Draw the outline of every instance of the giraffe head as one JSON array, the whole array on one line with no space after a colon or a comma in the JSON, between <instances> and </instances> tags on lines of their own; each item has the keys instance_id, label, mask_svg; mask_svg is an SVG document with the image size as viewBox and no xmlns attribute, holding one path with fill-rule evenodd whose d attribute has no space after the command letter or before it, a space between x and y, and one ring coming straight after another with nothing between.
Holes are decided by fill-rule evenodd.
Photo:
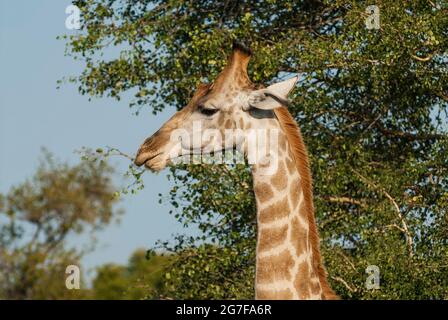
<instances>
[{"instance_id":1,"label":"giraffe head","mask_svg":"<svg viewBox=\"0 0 448 320\"><path fill-rule=\"evenodd\" d=\"M250 50L240 45L235 45L225 68L211 85L200 85L188 105L179 111L154 134L143 143L138 152L135 161L138 166L143 165L155 171L161 170L179 155L206 154L212 152L236 149L249 158L250 154L249 150L250 144L247 132L264 131L269 137L271 132L278 132L277 146L272 149L270 140L265 143L268 152L272 152L279 158L278 167L266 175L260 172L264 164L260 163L252 167L255 195L257 206L257 240L256 295L258 299L323 298L336 297L327 282L325 270L320 257L319 240L314 217L311 176L306 149L295 120L284 106L288 104L287 96L297 82L297 77L274 84L266 88L252 84L247 75L247 67L250 57ZM230 140L225 137L229 131L233 133Z\"/></svg>"},{"instance_id":2,"label":"giraffe head","mask_svg":"<svg viewBox=\"0 0 448 320\"><path fill-rule=\"evenodd\" d=\"M144 141L137 154L135 161L136 165L144 165L155 172L164 168L171 161L180 155L209 153L231 149L236 149L247 156L247 136L245 132L251 129L263 129L267 130L278 127L273 110L288 104L287 96L297 82L297 77L274 84L266 88L254 85L248 78L247 69L251 53L249 49L239 44L234 44L232 52L225 67L212 84L201 84L197 89L190 102L170 119L153 135ZM236 132L231 139L223 139L229 131Z\"/></svg>"}]
</instances>

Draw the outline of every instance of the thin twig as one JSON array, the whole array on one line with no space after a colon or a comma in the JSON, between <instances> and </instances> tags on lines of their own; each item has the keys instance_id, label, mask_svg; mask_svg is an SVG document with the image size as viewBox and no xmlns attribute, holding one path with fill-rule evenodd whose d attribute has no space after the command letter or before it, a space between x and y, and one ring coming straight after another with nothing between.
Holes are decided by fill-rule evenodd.
<instances>
[{"instance_id":1,"label":"thin twig","mask_svg":"<svg viewBox=\"0 0 448 320\"><path fill-rule=\"evenodd\" d=\"M416 60L423 62L426 62L432 59L433 55L434 54L431 54L425 57L419 57L415 55L411 54L413 55L410 56Z\"/></svg>"},{"instance_id":2,"label":"thin twig","mask_svg":"<svg viewBox=\"0 0 448 320\"><path fill-rule=\"evenodd\" d=\"M409 253L410 257L413 257L413 239L411 235L407 224L405 218L401 212L400 208L398 204L395 200L383 187L379 186L369 179L360 174L359 172L352 168L352 172L359 177L362 181L380 191L385 195L387 199L389 199L396 211L402 225L402 230L401 230L405 235Z\"/></svg>"},{"instance_id":3,"label":"thin twig","mask_svg":"<svg viewBox=\"0 0 448 320\"><path fill-rule=\"evenodd\" d=\"M331 276L332 279L341 283L351 292L357 292L357 289L356 288L352 288L343 278L336 276Z\"/></svg>"}]
</instances>

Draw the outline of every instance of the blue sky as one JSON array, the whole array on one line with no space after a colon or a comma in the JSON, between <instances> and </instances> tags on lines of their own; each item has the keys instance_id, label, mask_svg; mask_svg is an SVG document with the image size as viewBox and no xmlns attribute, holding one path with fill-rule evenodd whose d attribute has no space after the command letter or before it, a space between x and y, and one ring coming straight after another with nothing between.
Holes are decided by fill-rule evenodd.
<instances>
[{"instance_id":1,"label":"blue sky","mask_svg":"<svg viewBox=\"0 0 448 320\"><path fill-rule=\"evenodd\" d=\"M119 102L109 98L101 98L88 101L88 97L79 95L75 86L67 83L58 91L56 81L66 76L80 74L83 65L64 55L64 41L56 40L56 36L76 32L65 29L65 9L71 1L51 0L28 1L24 0L0 0L0 192L5 194L11 186L22 182L33 174L37 166L41 147L45 147L59 159L74 164L79 161L79 156L73 152L83 146L95 148L112 145L129 154L135 153L141 142L159 127L175 111L171 108L156 116L152 115L149 107L135 117L128 107L129 100L124 99ZM172 234L187 232L169 213L169 204L158 204L158 193L166 193L170 188L165 171L157 175L149 172L145 174L145 189L135 196L126 196L120 204L126 211L119 225L113 225L96 235L99 242L96 250L84 258L82 268L88 277L92 277L94 267L108 262L125 263L135 248L149 248L159 239L168 240ZM126 170L128 162L117 159L113 162L121 173ZM71 239L72 245L83 246L88 240L85 236Z\"/></svg>"}]
</instances>

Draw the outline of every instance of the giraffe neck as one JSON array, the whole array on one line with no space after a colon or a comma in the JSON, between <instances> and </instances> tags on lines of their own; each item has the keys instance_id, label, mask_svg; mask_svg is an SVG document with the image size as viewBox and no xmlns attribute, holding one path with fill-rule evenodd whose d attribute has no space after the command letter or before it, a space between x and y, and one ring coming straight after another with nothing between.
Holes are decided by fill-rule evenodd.
<instances>
[{"instance_id":1,"label":"giraffe neck","mask_svg":"<svg viewBox=\"0 0 448 320\"><path fill-rule=\"evenodd\" d=\"M310 223L306 210L306 199L301 177L292 152L286 136L283 132L280 132L278 147L278 166L274 174L270 175L260 174L260 165L255 164L252 169L257 209L257 232L256 275L255 290L257 299L322 299L322 289L317 270L314 269L312 244L309 237Z\"/></svg>"}]
</instances>

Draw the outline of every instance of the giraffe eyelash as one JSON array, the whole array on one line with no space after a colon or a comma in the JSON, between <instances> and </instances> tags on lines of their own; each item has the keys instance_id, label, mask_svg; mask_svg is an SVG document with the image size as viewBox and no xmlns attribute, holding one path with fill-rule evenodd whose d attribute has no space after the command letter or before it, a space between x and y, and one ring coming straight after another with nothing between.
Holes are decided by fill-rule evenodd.
<instances>
[{"instance_id":1,"label":"giraffe eyelash","mask_svg":"<svg viewBox=\"0 0 448 320\"><path fill-rule=\"evenodd\" d=\"M208 116L212 116L213 115L219 111L218 109L212 109L206 108L202 105L199 105L198 110L201 114Z\"/></svg>"}]
</instances>

